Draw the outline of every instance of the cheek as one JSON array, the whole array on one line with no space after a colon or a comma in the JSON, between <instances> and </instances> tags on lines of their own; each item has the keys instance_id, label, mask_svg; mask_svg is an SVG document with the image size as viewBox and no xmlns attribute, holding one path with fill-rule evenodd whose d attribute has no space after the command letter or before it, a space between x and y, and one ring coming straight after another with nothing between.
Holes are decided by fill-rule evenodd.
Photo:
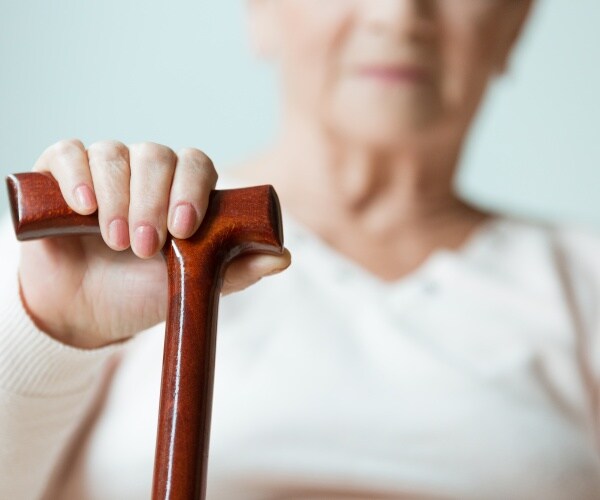
<instances>
[{"instance_id":1,"label":"cheek","mask_svg":"<svg viewBox=\"0 0 600 500\"><path fill-rule=\"evenodd\" d=\"M491 15L476 19L462 18L451 19L440 28L440 92L443 106L451 116L458 113L470 115L478 104L497 63L497 44L498 34Z\"/></svg>"},{"instance_id":2,"label":"cheek","mask_svg":"<svg viewBox=\"0 0 600 500\"><path fill-rule=\"evenodd\" d=\"M349 0L275 0L280 2L278 15L280 36L279 40L278 57L286 93L296 102L301 101L302 106L316 107L322 105L331 91L337 70L340 50L346 32L352 16Z\"/></svg>"}]
</instances>

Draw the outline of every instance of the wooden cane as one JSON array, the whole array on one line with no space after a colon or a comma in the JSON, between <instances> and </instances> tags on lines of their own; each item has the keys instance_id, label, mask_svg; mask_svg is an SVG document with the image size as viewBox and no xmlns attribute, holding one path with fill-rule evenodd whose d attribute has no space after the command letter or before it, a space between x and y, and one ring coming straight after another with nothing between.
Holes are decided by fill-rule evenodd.
<instances>
[{"instance_id":1,"label":"wooden cane","mask_svg":"<svg viewBox=\"0 0 600 500\"><path fill-rule=\"evenodd\" d=\"M261 252L279 255L283 252L283 237L279 204L276 193L271 186L255 187L211 192L208 210L198 231L188 239L168 238L161 252L166 259L168 274L169 301L167 314L152 498L176 500L205 499L206 487L215 355L217 310L224 271L232 258L248 252ZM100 234L97 213L83 216L72 211L64 201L57 182L49 173L30 172L10 175L6 178L16 237L21 241L39 238L71 235Z\"/></svg>"}]
</instances>

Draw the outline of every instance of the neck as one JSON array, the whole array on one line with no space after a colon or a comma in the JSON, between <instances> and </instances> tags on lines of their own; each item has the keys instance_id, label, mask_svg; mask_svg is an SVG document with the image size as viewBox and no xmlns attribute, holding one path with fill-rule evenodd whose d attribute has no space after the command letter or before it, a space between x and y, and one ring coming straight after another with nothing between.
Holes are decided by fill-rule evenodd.
<instances>
[{"instance_id":1,"label":"neck","mask_svg":"<svg viewBox=\"0 0 600 500\"><path fill-rule=\"evenodd\" d=\"M371 233L387 234L394 229L409 230L413 228L426 229L472 210L454 194L453 181L460 154L460 141L437 141L434 147L428 148L408 145L393 151L358 145L332 137L308 123L298 120L284 122L283 131L273 148L262 158L250 166L252 180L274 184L286 209L298 217L311 223L323 218L322 213L328 213L327 221L332 224L344 220L352 220L354 225L363 227Z\"/></svg>"}]
</instances>

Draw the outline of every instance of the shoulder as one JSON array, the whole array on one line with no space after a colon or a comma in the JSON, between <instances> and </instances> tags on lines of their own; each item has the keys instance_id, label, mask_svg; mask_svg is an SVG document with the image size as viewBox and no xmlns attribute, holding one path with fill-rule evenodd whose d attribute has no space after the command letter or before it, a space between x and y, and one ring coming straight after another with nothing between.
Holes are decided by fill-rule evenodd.
<instances>
[{"instance_id":1,"label":"shoulder","mask_svg":"<svg viewBox=\"0 0 600 500\"><path fill-rule=\"evenodd\" d=\"M592 227L586 227L580 224L545 220L529 216L502 214L491 228L483 234L482 243L476 247L476 252L468 256L470 265L474 266L489 277L500 280L505 284L522 289L544 300L564 296L566 286L575 283L577 287L589 289L585 294L590 297L592 289L600 298L600 233Z\"/></svg>"},{"instance_id":2,"label":"shoulder","mask_svg":"<svg viewBox=\"0 0 600 500\"><path fill-rule=\"evenodd\" d=\"M584 271L600 278L600 229L577 222L551 221L544 221L531 218L512 218L512 232L517 245L520 241L539 248L544 248L563 264L573 270Z\"/></svg>"},{"instance_id":3,"label":"shoulder","mask_svg":"<svg viewBox=\"0 0 600 500\"><path fill-rule=\"evenodd\" d=\"M564 267L566 271L577 277L597 280L600 288L600 229L592 226L574 222L552 222L532 225L543 233L548 245L556 255L559 265Z\"/></svg>"},{"instance_id":4,"label":"shoulder","mask_svg":"<svg viewBox=\"0 0 600 500\"><path fill-rule=\"evenodd\" d=\"M552 229L553 241L558 257L559 267L570 281L576 292L585 297L594 297L594 309L600 301L600 231L596 228L579 224L563 224L555 224Z\"/></svg>"},{"instance_id":5,"label":"shoulder","mask_svg":"<svg viewBox=\"0 0 600 500\"><path fill-rule=\"evenodd\" d=\"M600 267L600 229L579 223L556 221L548 221L531 217L505 216L501 221L499 229L510 242L515 251L528 249L534 253L544 250L552 252L559 252L571 261L576 261L582 264Z\"/></svg>"},{"instance_id":6,"label":"shoulder","mask_svg":"<svg viewBox=\"0 0 600 500\"><path fill-rule=\"evenodd\" d=\"M600 266L600 229L594 227L577 224L558 224L553 227L556 241L566 253L581 260L579 261L594 263Z\"/></svg>"},{"instance_id":7,"label":"shoulder","mask_svg":"<svg viewBox=\"0 0 600 500\"><path fill-rule=\"evenodd\" d=\"M518 219L511 222L511 233L514 239L513 247L522 249L520 255L522 259L518 266L521 274L537 281L540 288L564 299L564 304L574 315L578 316L581 327L596 330L599 321L598 312L600 304L600 231L596 228L579 223L555 221L551 222L528 219ZM514 256L520 256L518 251Z\"/></svg>"}]
</instances>

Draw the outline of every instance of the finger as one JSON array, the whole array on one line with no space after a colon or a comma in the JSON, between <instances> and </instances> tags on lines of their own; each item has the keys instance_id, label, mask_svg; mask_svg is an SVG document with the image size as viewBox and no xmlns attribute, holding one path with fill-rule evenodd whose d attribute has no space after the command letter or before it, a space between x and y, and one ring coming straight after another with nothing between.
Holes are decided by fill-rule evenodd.
<instances>
[{"instance_id":1,"label":"finger","mask_svg":"<svg viewBox=\"0 0 600 500\"><path fill-rule=\"evenodd\" d=\"M141 143L129 146L131 176L130 177L129 229L132 249L136 255L142 258L150 258L163 246L166 239L168 206L170 190L177 159L175 153L168 147L152 143Z\"/></svg>"},{"instance_id":2,"label":"finger","mask_svg":"<svg viewBox=\"0 0 600 500\"><path fill-rule=\"evenodd\" d=\"M58 183L63 197L70 208L80 214L85 215L93 213L97 207L92 178L89 168L88 160L84 145L77 139L61 140L46 149L34 165L33 171L51 173Z\"/></svg>"},{"instance_id":3,"label":"finger","mask_svg":"<svg viewBox=\"0 0 600 500\"><path fill-rule=\"evenodd\" d=\"M98 207L98 218L102 236L108 246L115 250L123 250L128 248L130 243L128 223L129 214L130 180L129 151L125 145L117 141L103 141L92 144L87 151Z\"/></svg>"},{"instance_id":4,"label":"finger","mask_svg":"<svg viewBox=\"0 0 600 500\"><path fill-rule=\"evenodd\" d=\"M249 255L240 257L234 260L228 267L223 280L222 293L224 295L242 290L255 283L263 277L279 273L288 268L291 263L291 253L285 248L283 254L279 256L265 254Z\"/></svg>"},{"instance_id":5,"label":"finger","mask_svg":"<svg viewBox=\"0 0 600 500\"><path fill-rule=\"evenodd\" d=\"M206 212L208 204L210 191L215 188L218 176L211 160L202 151L192 148L187 148L179 152L177 164L170 193L168 227L169 233L178 238L186 238L194 234L198 228Z\"/></svg>"}]
</instances>

